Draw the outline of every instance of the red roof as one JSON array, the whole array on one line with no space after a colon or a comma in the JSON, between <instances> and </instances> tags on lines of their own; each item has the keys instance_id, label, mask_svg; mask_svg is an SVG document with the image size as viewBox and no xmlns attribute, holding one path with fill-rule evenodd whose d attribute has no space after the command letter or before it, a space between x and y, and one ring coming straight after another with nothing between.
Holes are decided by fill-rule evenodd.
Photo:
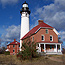
<instances>
[{"instance_id":1,"label":"red roof","mask_svg":"<svg viewBox=\"0 0 65 65\"><path fill-rule=\"evenodd\" d=\"M42 23L36 26L27 33L21 40L24 39L29 36L33 34L40 28L54 28L52 27L47 24L43 22Z\"/></svg>"},{"instance_id":2,"label":"red roof","mask_svg":"<svg viewBox=\"0 0 65 65\"><path fill-rule=\"evenodd\" d=\"M6 46L11 45L20 45L20 43L16 41L14 41L9 44Z\"/></svg>"}]
</instances>

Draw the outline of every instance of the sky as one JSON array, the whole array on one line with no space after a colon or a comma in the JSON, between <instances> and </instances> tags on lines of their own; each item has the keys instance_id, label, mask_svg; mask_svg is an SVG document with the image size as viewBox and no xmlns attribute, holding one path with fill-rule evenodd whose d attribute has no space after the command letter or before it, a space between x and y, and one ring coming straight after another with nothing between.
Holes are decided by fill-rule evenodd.
<instances>
[{"instance_id":1,"label":"sky","mask_svg":"<svg viewBox=\"0 0 65 65\"><path fill-rule=\"evenodd\" d=\"M12 39L16 39L18 42L20 39L20 30L21 18L20 9L22 8L22 4L26 1L29 5L29 8L31 12L30 17L30 28L31 30L34 26L38 25L38 20L40 19L44 21L46 23L53 27L60 33L59 37L61 37L61 41L62 39L64 46L65 44L65 0L0 0L0 39L2 43L2 45L5 45L4 41L5 42L10 42L14 40Z\"/></svg>"}]
</instances>

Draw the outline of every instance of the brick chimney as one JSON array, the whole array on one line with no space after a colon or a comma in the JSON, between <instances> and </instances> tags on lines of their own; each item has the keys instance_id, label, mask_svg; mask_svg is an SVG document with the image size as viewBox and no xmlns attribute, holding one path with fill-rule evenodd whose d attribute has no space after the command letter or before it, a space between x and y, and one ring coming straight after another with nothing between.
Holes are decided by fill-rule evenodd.
<instances>
[{"instance_id":1,"label":"brick chimney","mask_svg":"<svg viewBox=\"0 0 65 65\"><path fill-rule=\"evenodd\" d=\"M16 41L16 39L13 40Z\"/></svg>"},{"instance_id":2,"label":"brick chimney","mask_svg":"<svg viewBox=\"0 0 65 65\"><path fill-rule=\"evenodd\" d=\"M38 20L38 21L39 26L42 22L43 24L43 20Z\"/></svg>"}]
</instances>

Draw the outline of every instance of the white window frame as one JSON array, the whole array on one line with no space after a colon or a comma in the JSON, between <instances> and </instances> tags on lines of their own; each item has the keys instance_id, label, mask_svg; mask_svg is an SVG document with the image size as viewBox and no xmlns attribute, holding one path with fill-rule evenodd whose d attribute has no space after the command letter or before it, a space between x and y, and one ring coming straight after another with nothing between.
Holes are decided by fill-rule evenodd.
<instances>
[{"instance_id":1,"label":"white window frame","mask_svg":"<svg viewBox=\"0 0 65 65\"><path fill-rule=\"evenodd\" d=\"M44 35L41 35L41 40L44 41L45 41L45 36ZM44 40L42 40L42 36L44 37Z\"/></svg>"},{"instance_id":2,"label":"white window frame","mask_svg":"<svg viewBox=\"0 0 65 65\"><path fill-rule=\"evenodd\" d=\"M50 40L52 43L53 39L53 36L51 35L49 36L52 36L52 40Z\"/></svg>"}]
</instances>

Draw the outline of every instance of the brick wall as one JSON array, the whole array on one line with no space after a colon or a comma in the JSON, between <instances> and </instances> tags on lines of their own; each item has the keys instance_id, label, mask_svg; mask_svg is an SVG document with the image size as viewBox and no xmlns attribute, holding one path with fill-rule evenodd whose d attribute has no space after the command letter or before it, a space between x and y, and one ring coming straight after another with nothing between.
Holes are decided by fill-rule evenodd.
<instances>
[{"instance_id":1,"label":"brick wall","mask_svg":"<svg viewBox=\"0 0 65 65\"><path fill-rule=\"evenodd\" d=\"M51 42L58 42L58 36L52 29L48 29L48 34L46 33L46 29L40 29L36 34L30 37L32 38L34 36L34 40L37 42L42 41L41 38L42 35L44 35L45 41L49 41L50 43L50 35L54 36L53 37L53 41Z\"/></svg>"}]
</instances>

